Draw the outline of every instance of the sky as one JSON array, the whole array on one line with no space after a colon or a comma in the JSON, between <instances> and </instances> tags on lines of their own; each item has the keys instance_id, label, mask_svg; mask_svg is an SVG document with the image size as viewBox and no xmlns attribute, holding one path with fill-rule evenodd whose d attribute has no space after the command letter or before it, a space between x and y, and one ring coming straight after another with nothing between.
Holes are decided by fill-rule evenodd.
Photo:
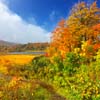
<instances>
[{"instance_id":1,"label":"sky","mask_svg":"<svg viewBox=\"0 0 100 100\"><path fill-rule=\"evenodd\" d=\"M0 0L0 40L5 40L11 42L23 43L36 42L49 42L50 40L51 33L54 29L59 21L64 18L66 19L69 15L71 9L73 5L79 1L79 0ZM81 1L88 1L89 3L95 0L80 0ZM98 5L100 4L100 0L98 0Z\"/></svg>"}]
</instances>

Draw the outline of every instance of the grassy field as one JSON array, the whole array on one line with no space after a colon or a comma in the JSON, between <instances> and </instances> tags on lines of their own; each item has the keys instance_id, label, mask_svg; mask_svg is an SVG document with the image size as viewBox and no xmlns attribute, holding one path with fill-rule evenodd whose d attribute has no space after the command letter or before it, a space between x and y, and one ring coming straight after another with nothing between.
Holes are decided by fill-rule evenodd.
<instances>
[{"instance_id":1,"label":"grassy field","mask_svg":"<svg viewBox=\"0 0 100 100\"><path fill-rule=\"evenodd\" d=\"M44 85L46 85L45 83L37 80L34 80L34 73L33 75L34 70L29 68L33 66L26 66L29 65L34 57L38 56L39 55L33 56L35 55L0 55L0 100L52 100L48 98L51 98L51 94L46 90ZM48 88L48 85L47 86Z\"/></svg>"},{"instance_id":2,"label":"grassy field","mask_svg":"<svg viewBox=\"0 0 100 100\"><path fill-rule=\"evenodd\" d=\"M0 55L0 72L6 73L9 66L10 67L15 65L15 64L19 65L23 65L28 63L36 56L32 55Z\"/></svg>"},{"instance_id":3,"label":"grassy field","mask_svg":"<svg viewBox=\"0 0 100 100\"><path fill-rule=\"evenodd\" d=\"M21 65L29 63L34 57L33 55L1 55L0 58L0 64L5 64L10 63L17 64L21 64Z\"/></svg>"}]
</instances>

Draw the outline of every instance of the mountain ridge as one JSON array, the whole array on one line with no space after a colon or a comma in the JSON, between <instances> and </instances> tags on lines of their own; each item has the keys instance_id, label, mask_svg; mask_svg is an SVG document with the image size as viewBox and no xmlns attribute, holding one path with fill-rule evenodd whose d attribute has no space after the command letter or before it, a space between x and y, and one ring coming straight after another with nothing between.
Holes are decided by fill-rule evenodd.
<instances>
[{"instance_id":1,"label":"mountain ridge","mask_svg":"<svg viewBox=\"0 0 100 100\"><path fill-rule=\"evenodd\" d=\"M17 44L18 43L9 42L4 40L0 40L0 46L12 46Z\"/></svg>"}]
</instances>

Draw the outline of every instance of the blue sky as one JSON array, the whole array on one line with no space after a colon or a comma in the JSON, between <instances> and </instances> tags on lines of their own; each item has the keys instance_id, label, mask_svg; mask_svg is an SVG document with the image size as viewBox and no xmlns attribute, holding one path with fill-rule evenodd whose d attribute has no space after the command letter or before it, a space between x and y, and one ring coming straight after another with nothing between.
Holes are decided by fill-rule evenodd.
<instances>
[{"instance_id":1,"label":"blue sky","mask_svg":"<svg viewBox=\"0 0 100 100\"><path fill-rule=\"evenodd\" d=\"M67 3L67 0L9 0L9 1L8 5L10 9L19 15L27 21L30 21L32 23L33 21L33 24L35 19L36 21L35 23L42 26L48 30L51 31L54 27L57 22L61 19L66 17L68 14L69 10L70 10L72 5L76 2L78 1L76 0L69 0Z\"/></svg>"},{"instance_id":2,"label":"blue sky","mask_svg":"<svg viewBox=\"0 0 100 100\"><path fill-rule=\"evenodd\" d=\"M50 41L49 37L51 32L59 21L63 18L67 18L69 14L69 12L74 4L78 2L79 0L4 0L0 0L0 13L1 17L0 19L0 23L2 23L2 25L0 25L0 39L1 39L13 42L19 42L23 43L32 42L41 42ZM80 0L81 1L86 1L91 2L95 0ZM98 0L98 4L100 4L100 0Z\"/></svg>"},{"instance_id":3,"label":"blue sky","mask_svg":"<svg viewBox=\"0 0 100 100\"><path fill-rule=\"evenodd\" d=\"M58 22L63 18L65 18L69 15L69 11L73 5L79 1L84 1L91 2L95 0L8 0L9 2L8 4L10 9L19 15L26 20L32 23L34 23L34 20L36 20L35 23L39 25L44 27L45 28L49 31L53 30L53 29L57 23ZM100 1L100 0L97 0L99 1Z\"/></svg>"}]
</instances>

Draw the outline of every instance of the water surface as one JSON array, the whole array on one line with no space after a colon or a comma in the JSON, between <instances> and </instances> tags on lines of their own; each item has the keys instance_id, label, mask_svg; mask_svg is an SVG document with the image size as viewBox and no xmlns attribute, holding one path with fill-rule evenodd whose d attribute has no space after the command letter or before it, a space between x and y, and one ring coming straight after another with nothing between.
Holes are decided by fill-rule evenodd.
<instances>
[{"instance_id":1,"label":"water surface","mask_svg":"<svg viewBox=\"0 0 100 100\"><path fill-rule=\"evenodd\" d=\"M40 54L45 54L47 52L43 52L41 51L39 52L11 52L8 54L27 54L25 55L31 54L35 55Z\"/></svg>"}]
</instances>

